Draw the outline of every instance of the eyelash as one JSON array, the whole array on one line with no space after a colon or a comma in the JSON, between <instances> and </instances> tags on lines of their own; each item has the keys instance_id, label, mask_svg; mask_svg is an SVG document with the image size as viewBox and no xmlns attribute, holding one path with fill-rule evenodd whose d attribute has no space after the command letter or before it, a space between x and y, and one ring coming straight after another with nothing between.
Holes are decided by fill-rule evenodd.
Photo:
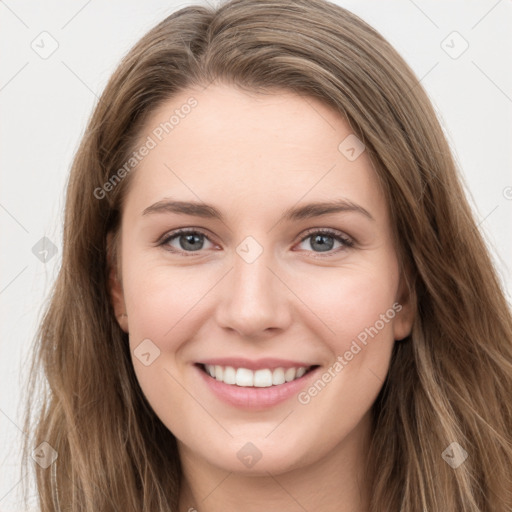
<instances>
[{"instance_id":1,"label":"eyelash","mask_svg":"<svg viewBox=\"0 0 512 512\"><path fill-rule=\"evenodd\" d=\"M301 243L314 235L326 235L334 238L341 243L343 247L324 255L321 253L314 253L316 258L323 258L332 256L338 253L344 249L352 248L355 244L354 240L348 237L339 231L327 228L322 229L312 228L306 232L305 236L298 242ZM162 241L157 243L158 246L164 246L172 240L180 235L201 234L209 240L208 235L199 229L185 228L173 231L164 237ZM196 255L199 251L184 251L173 248L168 249L164 247L164 249L177 254L181 254L186 257Z\"/></svg>"}]
</instances>

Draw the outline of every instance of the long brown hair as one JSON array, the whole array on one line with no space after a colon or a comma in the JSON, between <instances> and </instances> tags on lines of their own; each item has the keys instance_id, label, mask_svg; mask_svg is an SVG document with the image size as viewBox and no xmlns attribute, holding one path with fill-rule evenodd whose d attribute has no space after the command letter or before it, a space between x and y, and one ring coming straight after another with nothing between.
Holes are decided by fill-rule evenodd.
<instances>
[{"instance_id":1,"label":"long brown hair","mask_svg":"<svg viewBox=\"0 0 512 512\"><path fill-rule=\"evenodd\" d=\"M34 464L41 511L176 511L181 477L176 440L146 402L133 371L127 336L117 324L109 296L109 248L114 258L117 241L107 247L107 232L117 233L123 204L133 171L99 198L96 190L112 180L136 148L144 121L165 101L190 86L208 86L214 79L250 91L290 90L320 100L342 114L365 145L390 206L398 253L417 305L412 335L395 345L388 376L372 409L374 433L369 455L368 479L371 484L371 511L511 512L512 508L512 316L485 245L467 201L450 150L427 95L408 65L379 33L349 11L323 0L234 0L215 9L202 6L185 7L160 22L131 49L112 76L93 113L71 169L65 211L62 263L48 307L36 335L24 430L34 432L23 447L25 464L34 448L46 441L59 456L47 469ZM466 450L468 457L457 469L444 462L442 453L455 441Z\"/></svg>"}]
</instances>

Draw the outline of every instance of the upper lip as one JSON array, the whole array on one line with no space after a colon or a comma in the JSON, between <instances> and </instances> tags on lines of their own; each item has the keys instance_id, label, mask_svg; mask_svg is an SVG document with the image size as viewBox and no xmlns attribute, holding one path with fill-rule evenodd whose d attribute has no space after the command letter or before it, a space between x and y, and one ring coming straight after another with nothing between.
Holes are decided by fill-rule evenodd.
<instances>
[{"instance_id":1,"label":"upper lip","mask_svg":"<svg viewBox=\"0 0 512 512\"><path fill-rule=\"evenodd\" d=\"M210 365L229 366L236 368L244 368L252 370L266 369L287 368L295 367L293 368L305 367L317 366L313 363L282 359L270 358L264 358L255 360L251 360L243 358L212 358L198 361L198 364Z\"/></svg>"}]
</instances>

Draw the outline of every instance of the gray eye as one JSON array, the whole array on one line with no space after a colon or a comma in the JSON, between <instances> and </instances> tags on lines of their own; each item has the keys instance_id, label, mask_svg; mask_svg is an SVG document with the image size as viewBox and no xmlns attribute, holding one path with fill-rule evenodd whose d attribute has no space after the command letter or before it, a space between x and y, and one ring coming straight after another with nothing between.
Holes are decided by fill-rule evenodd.
<instances>
[{"instance_id":1,"label":"gray eye","mask_svg":"<svg viewBox=\"0 0 512 512\"><path fill-rule=\"evenodd\" d=\"M304 250L312 250L315 252L327 252L332 250L336 248L334 246L336 242L342 246L344 245L339 241L340 239L339 237L332 234L326 233L312 233L302 240L301 245L309 241L309 249L307 246Z\"/></svg>"},{"instance_id":2,"label":"gray eye","mask_svg":"<svg viewBox=\"0 0 512 512\"><path fill-rule=\"evenodd\" d=\"M205 241L209 242L207 236L197 231L183 231L170 236L163 243L170 246L177 251L192 252L201 251L199 250L205 249ZM178 245L174 244L178 240Z\"/></svg>"}]
</instances>

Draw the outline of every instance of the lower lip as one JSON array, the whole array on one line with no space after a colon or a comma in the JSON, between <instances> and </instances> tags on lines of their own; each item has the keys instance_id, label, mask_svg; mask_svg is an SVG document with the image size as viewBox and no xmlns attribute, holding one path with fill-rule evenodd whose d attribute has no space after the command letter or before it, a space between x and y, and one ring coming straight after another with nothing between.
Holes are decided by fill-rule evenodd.
<instances>
[{"instance_id":1,"label":"lower lip","mask_svg":"<svg viewBox=\"0 0 512 512\"><path fill-rule=\"evenodd\" d=\"M241 408L250 409L263 409L268 408L283 402L300 392L311 378L316 374L320 367L316 368L297 379L280 385L267 387L245 387L227 384L212 377L195 364L195 368L209 388L217 397L231 405Z\"/></svg>"}]
</instances>

